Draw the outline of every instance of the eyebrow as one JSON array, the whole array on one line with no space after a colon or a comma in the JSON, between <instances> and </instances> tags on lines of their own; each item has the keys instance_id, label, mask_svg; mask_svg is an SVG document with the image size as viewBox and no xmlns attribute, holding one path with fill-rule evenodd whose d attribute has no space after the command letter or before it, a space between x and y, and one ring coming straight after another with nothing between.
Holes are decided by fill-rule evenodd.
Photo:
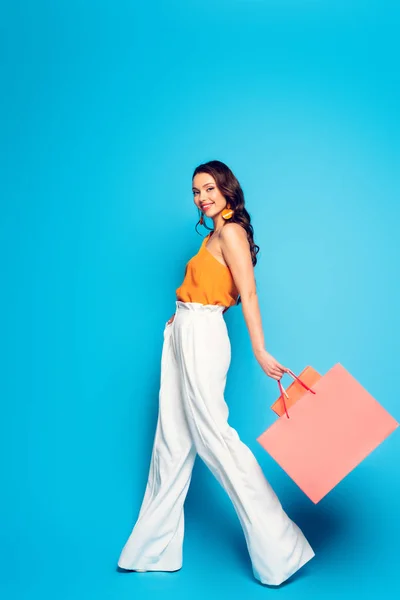
<instances>
[{"instance_id":1,"label":"eyebrow","mask_svg":"<svg viewBox=\"0 0 400 600\"><path fill-rule=\"evenodd\" d=\"M214 185L213 182L209 182L205 184L201 187L205 187L209 185ZM192 187L192 190L194 190L198 188Z\"/></svg>"}]
</instances>

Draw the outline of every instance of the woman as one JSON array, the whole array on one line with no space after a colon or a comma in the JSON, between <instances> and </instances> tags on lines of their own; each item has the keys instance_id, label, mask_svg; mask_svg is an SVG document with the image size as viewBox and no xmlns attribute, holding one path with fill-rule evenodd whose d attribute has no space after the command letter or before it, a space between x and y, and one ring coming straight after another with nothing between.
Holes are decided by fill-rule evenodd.
<instances>
[{"instance_id":1,"label":"woman","mask_svg":"<svg viewBox=\"0 0 400 600\"><path fill-rule=\"evenodd\" d=\"M250 449L241 441L235 429L228 425L228 408L224 399L226 378L231 358L231 346L223 313L232 305L241 303L254 354L261 367L269 377L278 381L287 370L264 348L264 339L253 269L259 247L254 244L250 217L244 206L244 195L239 183L229 168L221 161L211 161L197 167L192 178L194 201L201 214L199 223L203 224L203 214L212 219L214 228L204 239L197 254L187 262L183 283L176 291L176 312L165 325L162 353L158 419L147 485L138 519L121 553L118 564L123 569L137 571L176 571L181 568L184 531L184 503L190 483L195 458L198 454L230 497L243 529L255 578L267 585L279 585L316 555L300 529L287 515Z\"/></svg>"}]
</instances>

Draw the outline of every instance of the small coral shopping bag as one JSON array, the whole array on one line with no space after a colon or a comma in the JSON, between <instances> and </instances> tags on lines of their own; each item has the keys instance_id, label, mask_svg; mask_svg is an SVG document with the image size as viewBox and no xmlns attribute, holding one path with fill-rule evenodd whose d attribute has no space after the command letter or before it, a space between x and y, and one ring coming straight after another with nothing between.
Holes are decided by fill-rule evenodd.
<instances>
[{"instance_id":1,"label":"small coral shopping bag","mask_svg":"<svg viewBox=\"0 0 400 600\"><path fill-rule=\"evenodd\" d=\"M270 407L280 416L257 440L313 502L317 503L397 428L399 424L340 363L336 363L325 375L321 375L309 366L297 377L290 369L288 373L295 380L285 391L279 380L280 398Z\"/></svg>"}]
</instances>

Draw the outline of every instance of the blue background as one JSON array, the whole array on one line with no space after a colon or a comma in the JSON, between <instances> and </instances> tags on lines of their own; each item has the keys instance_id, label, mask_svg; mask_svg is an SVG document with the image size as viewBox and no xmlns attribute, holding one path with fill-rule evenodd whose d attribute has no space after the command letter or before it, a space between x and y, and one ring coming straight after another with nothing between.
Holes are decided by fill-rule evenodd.
<instances>
[{"instance_id":1,"label":"blue background","mask_svg":"<svg viewBox=\"0 0 400 600\"><path fill-rule=\"evenodd\" d=\"M323 373L339 361L398 419L399 324L399 23L398 2L322 2L210 0L138 3L134 1L15 1L1 6L1 129L2 381L1 453L3 457L1 507L1 591L5 599L128 599L150 596L166 598L260 598L275 593L282 599L395 597L399 590L399 429L316 506L312 503L258 444L256 438L277 418L269 408L277 396L277 383L265 376L254 357L240 306L225 314L233 349L226 391L231 423L255 454L288 514L303 528L317 556L276 592L254 580L242 530L230 501L198 457L187 499L183 570L177 573L126 573L117 571L117 559L137 517L146 483L157 413L161 349L165 322L175 311L175 290L182 281L186 261L196 252L202 239L193 230L198 218L191 191L192 170L203 161L218 159L228 164L241 182L259 250L256 278L268 351L298 374L308 363Z\"/></svg>"}]
</instances>

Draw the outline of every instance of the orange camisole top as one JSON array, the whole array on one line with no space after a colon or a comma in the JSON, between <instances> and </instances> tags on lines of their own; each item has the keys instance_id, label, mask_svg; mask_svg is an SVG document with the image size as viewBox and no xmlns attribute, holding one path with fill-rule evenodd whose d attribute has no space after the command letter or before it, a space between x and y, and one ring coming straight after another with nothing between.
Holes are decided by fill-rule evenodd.
<instances>
[{"instance_id":1,"label":"orange camisole top","mask_svg":"<svg viewBox=\"0 0 400 600\"><path fill-rule=\"evenodd\" d=\"M185 276L183 282L176 290L176 299L186 302L197 302L203 304L217 304L225 306L226 310L231 306L235 305L239 294L235 284L229 267L220 263L216 257L206 248L206 243L212 234L210 233L204 239L197 254L190 259L186 265Z\"/></svg>"}]
</instances>

